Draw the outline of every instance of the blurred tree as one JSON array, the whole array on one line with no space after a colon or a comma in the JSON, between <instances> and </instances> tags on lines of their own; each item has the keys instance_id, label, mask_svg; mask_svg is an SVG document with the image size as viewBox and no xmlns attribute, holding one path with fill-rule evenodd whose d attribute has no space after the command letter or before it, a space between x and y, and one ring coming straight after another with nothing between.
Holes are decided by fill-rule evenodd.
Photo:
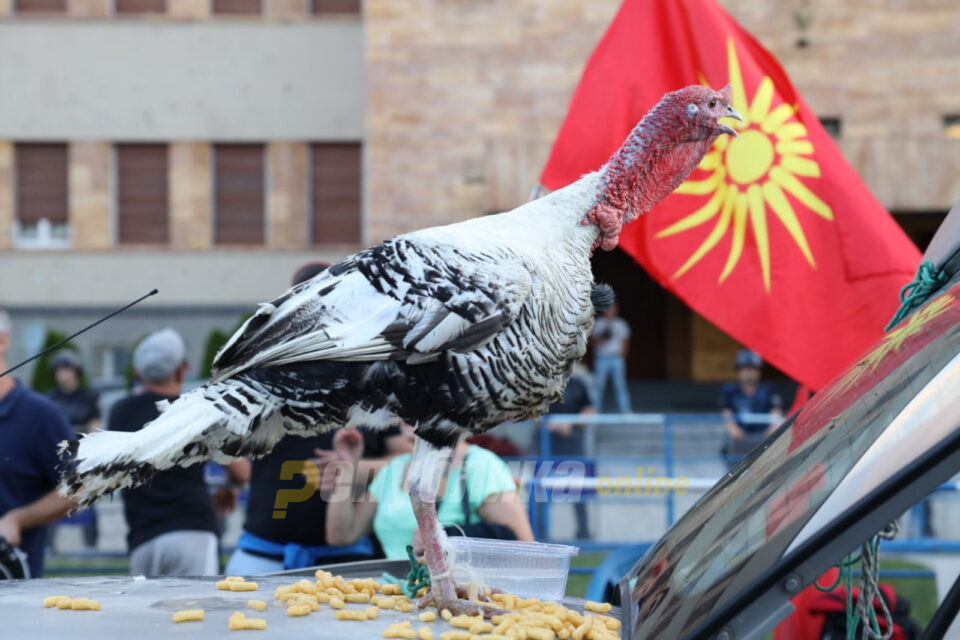
<instances>
[{"instance_id":1,"label":"blurred tree","mask_svg":"<svg viewBox=\"0 0 960 640\"><path fill-rule=\"evenodd\" d=\"M55 350L44 354L35 361L30 383L31 388L40 393L46 393L56 387L55 375L51 363L59 350L71 350L79 356L81 351L72 343L67 342ZM41 350L47 349L68 336L53 329L47 329ZM87 386L87 378L85 367L81 372L80 380L81 386Z\"/></svg>"},{"instance_id":2,"label":"blurred tree","mask_svg":"<svg viewBox=\"0 0 960 640\"><path fill-rule=\"evenodd\" d=\"M215 357L218 352L227 342L230 338L252 315L251 313L245 313L241 317L237 325L230 332L225 332L220 329L214 329L208 335L204 348L203 357L199 371L200 376L204 378L210 378L212 371L212 364Z\"/></svg>"}]
</instances>

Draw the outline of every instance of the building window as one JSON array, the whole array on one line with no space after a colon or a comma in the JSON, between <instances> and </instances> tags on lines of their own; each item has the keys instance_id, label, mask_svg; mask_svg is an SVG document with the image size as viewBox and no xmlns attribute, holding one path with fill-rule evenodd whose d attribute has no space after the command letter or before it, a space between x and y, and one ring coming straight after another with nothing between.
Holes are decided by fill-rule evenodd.
<instances>
[{"instance_id":1,"label":"building window","mask_svg":"<svg viewBox=\"0 0 960 640\"><path fill-rule=\"evenodd\" d=\"M362 185L361 155L362 147L360 143L327 143L311 145L312 225L312 243L318 245L360 244L361 236Z\"/></svg>"},{"instance_id":2,"label":"building window","mask_svg":"<svg viewBox=\"0 0 960 640\"><path fill-rule=\"evenodd\" d=\"M66 13L66 0L15 0L14 8L14 12L20 14L62 14Z\"/></svg>"},{"instance_id":3,"label":"building window","mask_svg":"<svg viewBox=\"0 0 960 640\"><path fill-rule=\"evenodd\" d=\"M69 246L68 207L68 149L66 144L28 144L15 144L16 195L15 200L16 213L15 236L15 246L27 248L57 248Z\"/></svg>"},{"instance_id":4,"label":"building window","mask_svg":"<svg viewBox=\"0 0 960 640\"><path fill-rule=\"evenodd\" d=\"M162 144L122 144L116 146L117 172L118 242L126 243L164 244L168 242L168 167L167 146Z\"/></svg>"},{"instance_id":5,"label":"building window","mask_svg":"<svg viewBox=\"0 0 960 640\"><path fill-rule=\"evenodd\" d=\"M116 14L127 15L158 14L166 14L166 0L115 0L114 6Z\"/></svg>"},{"instance_id":6,"label":"building window","mask_svg":"<svg viewBox=\"0 0 960 640\"><path fill-rule=\"evenodd\" d=\"M358 15L362 13L361 0L311 0L311 12L316 15L335 14L353 14Z\"/></svg>"},{"instance_id":7,"label":"building window","mask_svg":"<svg viewBox=\"0 0 960 640\"><path fill-rule=\"evenodd\" d=\"M262 0L213 0L213 13L220 15L258 15L262 13Z\"/></svg>"},{"instance_id":8,"label":"building window","mask_svg":"<svg viewBox=\"0 0 960 640\"><path fill-rule=\"evenodd\" d=\"M839 138L841 131L841 120L837 117L820 117L819 121L831 138Z\"/></svg>"},{"instance_id":9,"label":"building window","mask_svg":"<svg viewBox=\"0 0 960 640\"><path fill-rule=\"evenodd\" d=\"M215 166L214 172L215 188L215 243L220 244L264 244L264 179L265 147L261 144L218 144L214 146Z\"/></svg>"}]
</instances>

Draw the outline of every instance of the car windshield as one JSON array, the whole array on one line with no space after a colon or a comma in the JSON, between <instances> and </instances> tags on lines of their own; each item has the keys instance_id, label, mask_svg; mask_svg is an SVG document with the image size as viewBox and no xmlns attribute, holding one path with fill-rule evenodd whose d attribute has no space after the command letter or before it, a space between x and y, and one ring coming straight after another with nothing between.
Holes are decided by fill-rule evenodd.
<instances>
[{"instance_id":1,"label":"car windshield","mask_svg":"<svg viewBox=\"0 0 960 640\"><path fill-rule=\"evenodd\" d=\"M680 638L697 627L794 548L845 511L882 482L957 428L960 417L960 401L954 399L960 368L960 284L955 283L885 335L871 350L837 377L772 436L706 494L636 565L629 575L634 638Z\"/></svg>"}]
</instances>

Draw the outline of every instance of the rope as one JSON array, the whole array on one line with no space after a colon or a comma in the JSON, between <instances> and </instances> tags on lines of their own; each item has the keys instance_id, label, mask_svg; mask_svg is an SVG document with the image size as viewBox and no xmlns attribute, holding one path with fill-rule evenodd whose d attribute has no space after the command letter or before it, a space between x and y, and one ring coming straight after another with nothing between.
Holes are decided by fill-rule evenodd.
<instances>
[{"instance_id":1,"label":"rope","mask_svg":"<svg viewBox=\"0 0 960 640\"><path fill-rule=\"evenodd\" d=\"M892 540L900 530L897 521L892 521L878 535L862 545L861 560L860 593L855 612L851 612L852 567L849 571L847 594L848 601L847 612L848 617L847 632L847 640L854 640L857 626L860 620L864 621L860 638L864 640L890 640L894 631L892 615L882 593L879 589L878 574L879 567L878 556L879 543L883 539ZM873 601L878 600L887 630L881 632Z\"/></svg>"},{"instance_id":2,"label":"rope","mask_svg":"<svg viewBox=\"0 0 960 640\"><path fill-rule=\"evenodd\" d=\"M860 556L855 556L852 554L837 564L838 572L836 580L828 587L823 587L816 581L813 582L815 588L819 591L826 593L831 592L837 588L845 578L845 574L849 568L852 573L852 567L860 561Z\"/></svg>"},{"instance_id":3,"label":"rope","mask_svg":"<svg viewBox=\"0 0 960 640\"><path fill-rule=\"evenodd\" d=\"M894 316L886 327L885 331L891 330L925 301L948 280L948 275L936 269L931 260L921 262L914 280L903 287L899 294L900 306Z\"/></svg>"},{"instance_id":4,"label":"rope","mask_svg":"<svg viewBox=\"0 0 960 640\"><path fill-rule=\"evenodd\" d=\"M431 586L430 571L426 564L420 564L417 560L414 554L412 545L407 545L406 549L410 563L411 568L407 575L406 580L399 579L386 573L382 573L382 579L387 582L394 584L399 584L405 596L412 599L416 597L421 588Z\"/></svg>"}]
</instances>

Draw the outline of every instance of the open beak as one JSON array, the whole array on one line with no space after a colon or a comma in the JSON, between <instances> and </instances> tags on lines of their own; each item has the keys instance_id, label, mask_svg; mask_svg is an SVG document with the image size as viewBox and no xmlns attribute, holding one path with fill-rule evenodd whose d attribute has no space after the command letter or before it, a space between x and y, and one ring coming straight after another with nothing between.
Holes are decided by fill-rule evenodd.
<instances>
[{"instance_id":1,"label":"open beak","mask_svg":"<svg viewBox=\"0 0 960 640\"><path fill-rule=\"evenodd\" d=\"M743 118L739 112L731 106L727 106L727 113L723 117L727 117L735 119L742 123L744 122ZM725 133L734 137L739 137L739 133L731 127L725 124L718 122L718 129L723 133Z\"/></svg>"}]
</instances>

